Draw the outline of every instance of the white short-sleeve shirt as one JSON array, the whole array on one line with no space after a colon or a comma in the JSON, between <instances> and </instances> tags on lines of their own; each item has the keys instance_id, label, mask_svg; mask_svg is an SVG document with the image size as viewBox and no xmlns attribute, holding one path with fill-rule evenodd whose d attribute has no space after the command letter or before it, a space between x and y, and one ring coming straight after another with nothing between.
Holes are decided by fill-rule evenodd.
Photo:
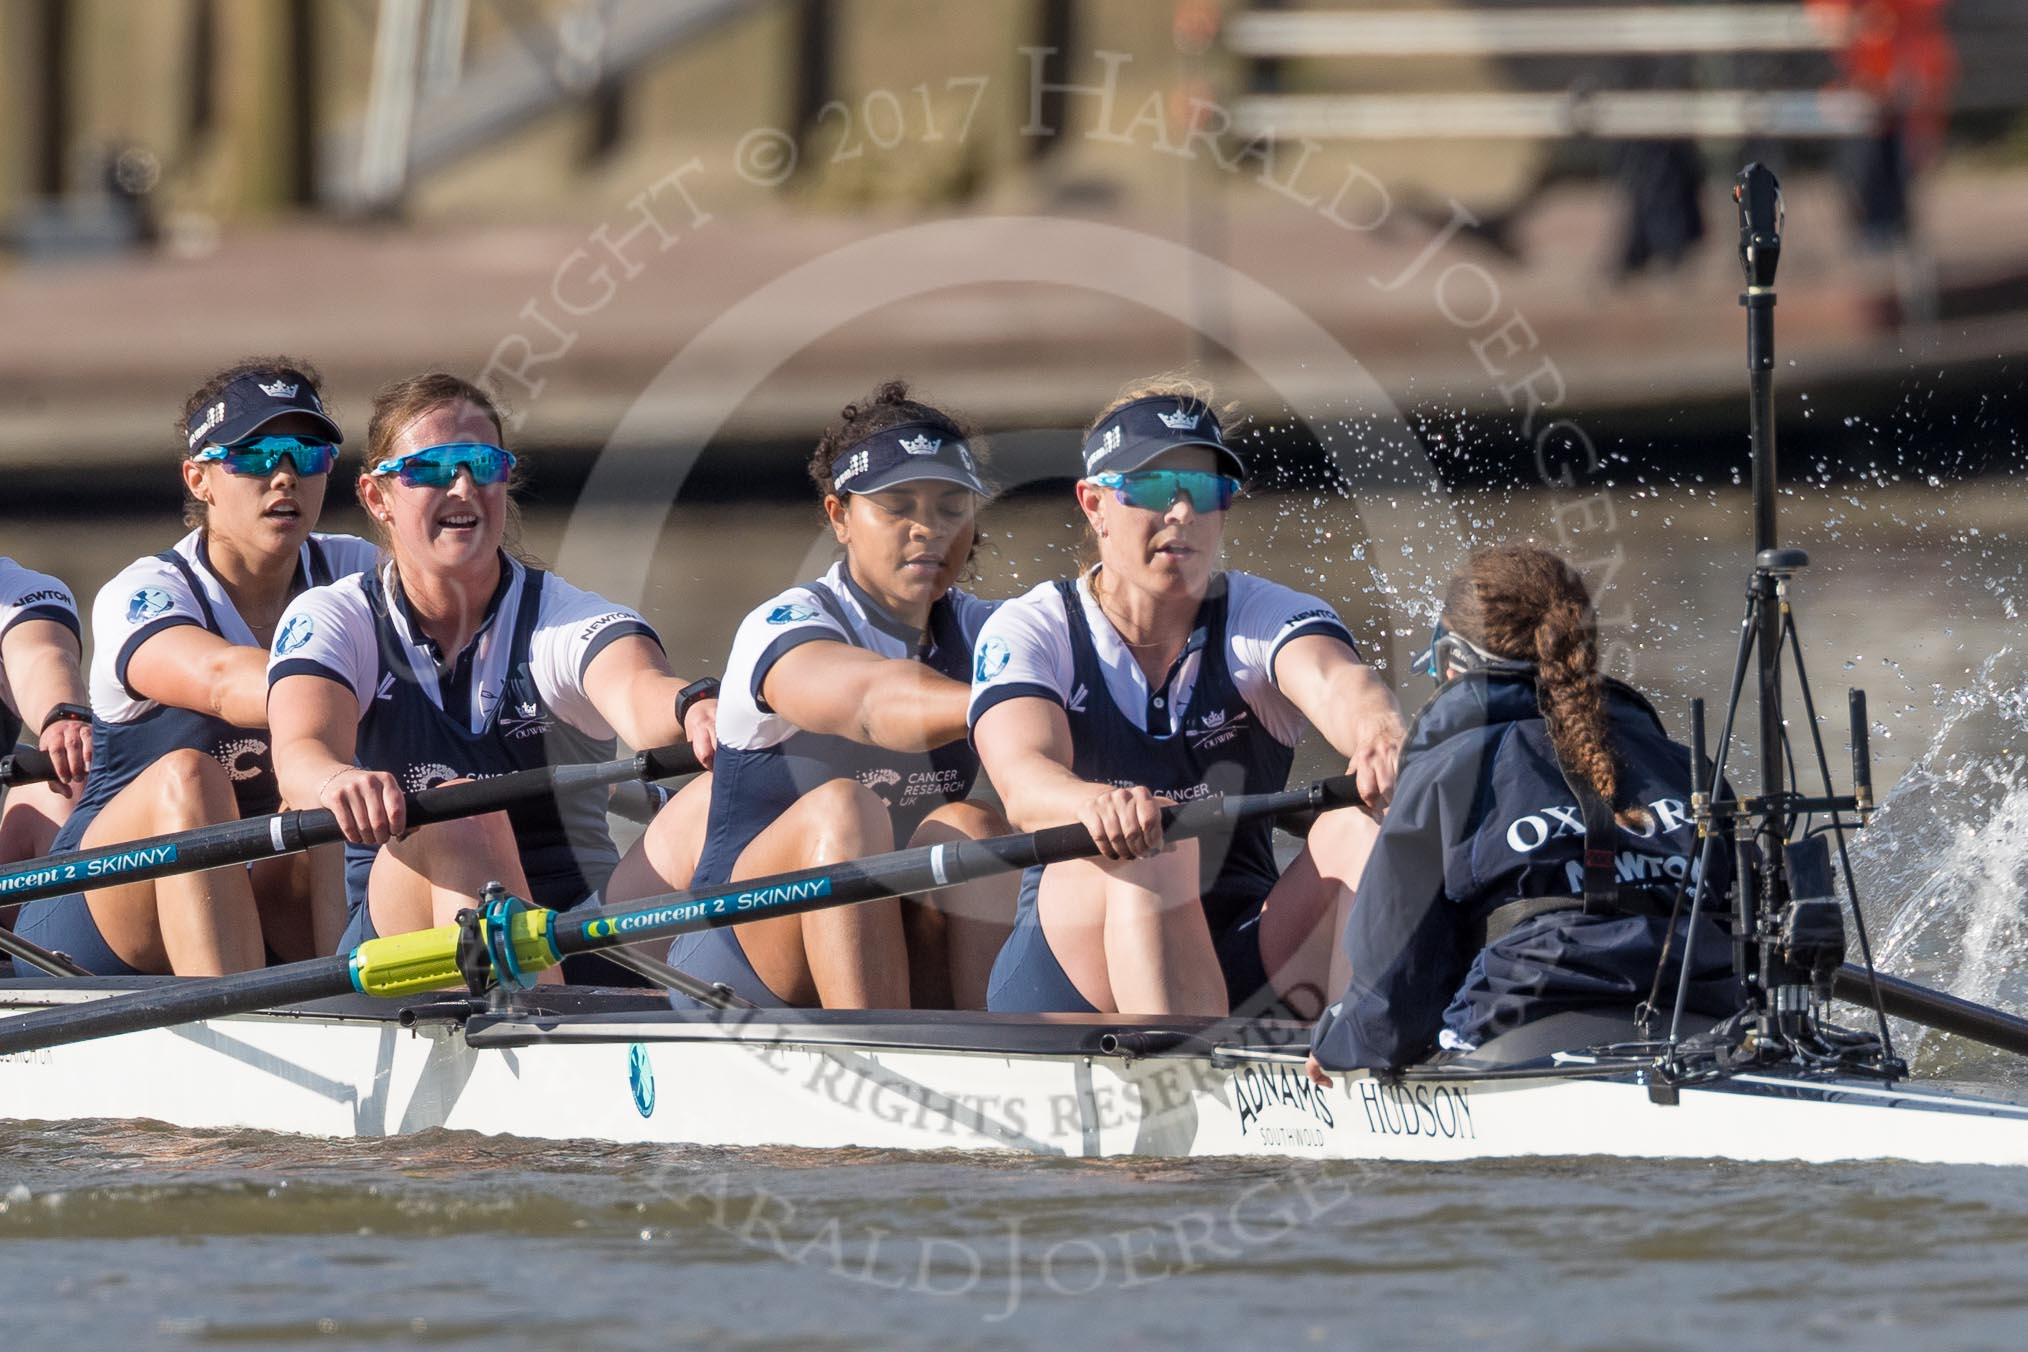
<instances>
[{"instance_id":1,"label":"white short-sleeve shirt","mask_svg":"<svg viewBox=\"0 0 2028 1352\"><path fill-rule=\"evenodd\" d=\"M152 554L133 561L98 591L92 610L93 650L88 681L94 714L106 723L121 724L139 720L158 706L128 685L128 665L138 647L160 632L181 625L197 625L239 646L260 646L207 562L201 531L192 531L167 551L174 559ZM357 574L372 568L379 554L376 545L354 536L317 534L303 544L300 565L305 579L329 581Z\"/></svg>"},{"instance_id":2,"label":"white short-sleeve shirt","mask_svg":"<svg viewBox=\"0 0 2028 1352\"><path fill-rule=\"evenodd\" d=\"M737 630L722 678L717 726L720 745L739 750L761 750L781 744L799 729L767 706L761 692L771 668L784 654L809 641L843 642L889 658L917 657L922 635L894 621L861 593L840 561L820 578L784 590L750 612ZM969 650L997 605L954 587L946 595Z\"/></svg>"},{"instance_id":3,"label":"white short-sleeve shirt","mask_svg":"<svg viewBox=\"0 0 2028 1352\"><path fill-rule=\"evenodd\" d=\"M597 711L585 689L584 676L593 659L613 640L637 633L660 645L659 637L637 611L572 585L552 573L544 575L536 621L529 640L528 666L540 696L553 715L596 740L612 737L615 731ZM362 714L393 678L382 660L371 600L360 576L305 591L292 602L278 628L268 667L270 683L292 674L318 674L350 689ZM484 624L469 646L469 678L449 685L424 680L421 688L438 708L463 715L470 732L481 734L492 721L515 659L509 650L528 570L510 558ZM390 601L390 624L413 672L428 673L439 668L439 656L402 601L391 565L381 572L378 583Z\"/></svg>"},{"instance_id":4,"label":"white short-sleeve shirt","mask_svg":"<svg viewBox=\"0 0 2028 1352\"><path fill-rule=\"evenodd\" d=\"M1275 660L1284 645L1300 635L1323 634L1342 639L1357 655L1357 648L1335 610L1322 600L1261 577L1229 570L1223 574L1228 590L1225 635L1227 665L1237 690L1263 727L1286 746L1297 745L1306 721L1279 688L1274 677ZM1070 624L1059 587L1050 581L1001 606L985 624L977 646L969 721L974 727L985 710L1006 699L1029 696L1051 699L1066 708L1081 708L1089 693L1077 685ZM1075 587L1112 703L1136 726L1157 736L1170 736L1188 704L1203 662L1201 652L1187 653L1163 689L1154 689L1092 593L1087 572Z\"/></svg>"},{"instance_id":5,"label":"white short-sleeve shirt","mask_svg":"<svg viewBox=\"0 0 2028 1352\"><path fill-rule=\"evenodd\" d=\"M26 568L10 558L0 557L0 639L20 623L31 621L51 621L65 626L82 639L81 627L72 593L59 578ZM4 667L0 665L0 699L18 719L18 704Z\"/></svg>"}]
</instances>

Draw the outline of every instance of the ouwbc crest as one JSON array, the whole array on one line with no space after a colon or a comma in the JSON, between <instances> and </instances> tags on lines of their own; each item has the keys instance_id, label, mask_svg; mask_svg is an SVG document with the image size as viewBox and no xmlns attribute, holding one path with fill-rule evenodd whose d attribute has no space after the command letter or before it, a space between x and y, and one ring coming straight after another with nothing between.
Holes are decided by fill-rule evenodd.
<instances>
[{"instance_id":1,"label":"ouwbc crest","mask_svg":"<svg viewBox=\"0 0 2028 1352\"><path fill-rule=\"evenodd\" d=\"M1171 430L1180 431L1194 431L1198 426L1202 413L1190 413L1180 404L1175 412L1158 414L1160 421Z\"/></svg>"},{"instance_id":2,"label":"ouwbc crest","mask_svg":"<svg viewBox=\"0 0 2028 1352\"><path fill-rule=\"evenodd\" d=\"M941 438L931 438L925 434L919 434L913 438L900 441L900 448L911 455L921 456L934 455L942 444Z\"/></svg>"},{"instance_id":3,"label":"ouwbc crest","mask_svg":"<svg viewBox=\"0 0 2028 1352\"><path fill-rule=\"evenodd\" d=\"M301 386L294 384L289 384L277 379L274 383L258 385L262 392L274 398L281 399L294 399L297 395Z\"/></svg>"}]
</instances>

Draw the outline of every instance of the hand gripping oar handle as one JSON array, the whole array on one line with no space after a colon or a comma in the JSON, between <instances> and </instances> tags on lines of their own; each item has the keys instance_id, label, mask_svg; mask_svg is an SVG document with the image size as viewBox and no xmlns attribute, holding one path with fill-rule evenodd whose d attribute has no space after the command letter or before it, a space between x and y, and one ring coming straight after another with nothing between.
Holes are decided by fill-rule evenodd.
<instances>
[{"instance_id":1,"label":"hand gripping oar handle","mask_svg":"<svg viewBox=\"0 0 2028 1352\"><path fill-rule=\"evenodd\" d=\"M2028 1020L1884 973L1869 976L1863 967L1848 963L1841 966L1834 975L1833 992L1837 998L1866 1008L1874 1007L1874 980L1878 983L1881 1009L1887 1014L2017 1054L2028 1055Z\"/></svg>"},{"instance_id":2,"label":"hand gripping oar handle","mask_svg":"<svg viewBox=\"0 0 2028 1352\"><path fill-rule=\"evenodd\" d=\"M342 839L335 817L325 809L306 809L213 826L88 850L63 852L0 869L0 904L18 903L71 892L248 862L296 852ZM536 768L407 795L407 822L417 826L496 810L542 793L564 794L638 778L663 778L700 768L686 745L651 750L609 762Z\"/></svg>"},{"instance_id":3,"label":"hand gripping oar handle","mask_svg":"<svg viewBox=\"0 0 2028 1352\"><path fill-rule=\"evenodd\" d=\"M735 923L765 915L779 915L930 890L989 874L1092 855L1097 848L1081 825L1021 835L922 847L736 885L731 890L680 892L627 909L601 908L568 914L533 908L512 914L508 933L519 967L530 973L555 964L564 955ZM366 941L351 953L209 980L176 983L93 1002L0 1018L0 1055L361 991L382 996L402 996L458 983L460 926L449 926ZM1210 800L1164 811L1167 839L1212 834L1251 820L1359 804L1356 784L1349 775L1287 792Z\"/></svg>"},{"instance_id":4,"label":"hand gripping oar handle","mask_svg":"<svg viewBox=\"0 0 2028 1352\"><path fill-rule=\"evenodd\" d=\"M38 748L22 746L0 758L0 789L55 780L57 776L48 756Z\"/></svg>"}]
</instances>

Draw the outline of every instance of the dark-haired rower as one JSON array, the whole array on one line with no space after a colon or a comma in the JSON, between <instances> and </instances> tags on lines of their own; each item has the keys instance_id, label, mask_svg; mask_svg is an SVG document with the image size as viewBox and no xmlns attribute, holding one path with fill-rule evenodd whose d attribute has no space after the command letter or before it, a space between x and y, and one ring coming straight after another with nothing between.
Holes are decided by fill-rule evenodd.
<instances>
[{"instance_id":1,"label":"dark-haired rower","mask_svg":"<svg viewBox=\"0 0 2028 1352\"><path fill-rule=\"evenodd\" d=\"M265 671L267 647L287 603L300 592L371 566L373 546L352 536L313 534L342 433L325 409L315 369L289 357L243 361L215 375L187 400L180 451L188 533L170 549L137 559L102 588L94 602L90 690L93 718L93 769L78 805L57 836L55 848L97 847L273 812L282 804L269 747ZM29 903L16 921L19 934L100 974L162 973L212 975L258 968L269 956L291 959L313 956L341 918L329 852L313 852L252 865L175 875Z\"/></svg>"},{"instance_id":2,"label":"dark-haired rower","mask_svg":"<svg viewBox=\"0 0 2028 1352\"><path fill-rule=\"evenodd\" d=\"M709 828L694 887L787 871L897 848L1005 832L999 815L967 799L979 765L964 736L973 644L992 606L953 585L974 552L976 511L986 496L979 439L956 416L908 397L907 386L893 381L845 410L819 442L808 468L844 558L822 577L788 589L754 609L741 624L726 666ZM934 894L934 905L913 899L822 910L683 937L672 948L672 964L763 1004L859 1008L982 1007L988 971L1012 910L1011 883L993 879Z\"/></svg>"}]
</instances>

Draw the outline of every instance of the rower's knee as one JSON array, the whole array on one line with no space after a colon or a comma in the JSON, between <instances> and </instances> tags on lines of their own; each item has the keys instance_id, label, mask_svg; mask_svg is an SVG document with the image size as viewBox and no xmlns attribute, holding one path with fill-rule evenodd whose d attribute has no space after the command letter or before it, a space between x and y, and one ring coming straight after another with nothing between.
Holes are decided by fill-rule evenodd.
<instances>
[{"instance_id":1,"label":"rower's knee","mask_svg":"<svg viewBox=\"0 0 2028 1352\"><path fill-rule=\"evenodd\" d=\"M518 858L517 847L507 812L498 811L479 815L436 822L418 828L397 844L398 851L425 875L433 876L447 866L461 866L467 869L490 861Z\"/></svg>"},{"instance_id":2,"label":"rower's knee","mask_svg":"<svg viewBox=\"0 0 2028 1352\"><path fill-rule=\"evenodd\" d=\"M911 837L910 845L929 844L961 838L977 840L1010 833L1011 829L1004 817L990 808L972 801L961 801L946 804L927 816Z\"/></svg>"},{"instance_id":3,"label":"rower's knee","mask_svg":"<svg viewBox=\"0 0 2028 1352\"><path fill-rule=\"evenodd\" d=\"M216 759L197 749L181 748L168 753L155 762L150 772L150 797L157 809L157 823L163 831L187 829L237 817L237 810L231 779L226 769Z\"/></svg>"},{"instance_id":4,"label":"rower's knee","mask_svg":"<svg viewBox=\"0 0 2028 1352\"><path fill-rule=\"evenodd\" d=\"M808 826L808 857L811 864L828 863L893 849L893 828L886 805L870 790L855 780L840 778L826 782L806 795L800 803Z\"/></svg>"}]
</instances>

